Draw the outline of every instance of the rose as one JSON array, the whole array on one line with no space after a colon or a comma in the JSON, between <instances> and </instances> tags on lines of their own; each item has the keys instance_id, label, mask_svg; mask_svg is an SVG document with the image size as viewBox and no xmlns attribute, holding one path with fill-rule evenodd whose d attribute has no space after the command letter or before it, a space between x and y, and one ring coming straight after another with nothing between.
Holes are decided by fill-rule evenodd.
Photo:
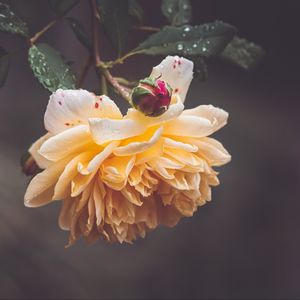
<instances>
[{"instance_id":1,"label":"rose","mask_svg":"<svg viewBox=\"0 0 300 300\"><path fill-rule=\"evenodd\" d=\"M115 103L106 96L97 96L84 90L59 90L52 94L45 115L45 127L48 133L35 142L29 150L37 164L43 171L35 176L29 184L25 197L25 206L36 207L58 200L63 200L59 221L60 227L70 231L70 245L82 235L90 242L102 237L109 241L130 242L161 224L173 226L184 216L192 216L196 209L211 199L211 187L219 183L216 172L211 167L223 165L230 160L230 156L220 143L208 136L225 125L228 115L224 110L208 105L201 105L193 109L184 110L184 100L193 75L193 63L187 59L169 56L154 68L150 77L162 80L165 88L168 83L173 91L168 109L161 116L149 117L132 107L123 117Z\"/></svg>"}]
</instances>

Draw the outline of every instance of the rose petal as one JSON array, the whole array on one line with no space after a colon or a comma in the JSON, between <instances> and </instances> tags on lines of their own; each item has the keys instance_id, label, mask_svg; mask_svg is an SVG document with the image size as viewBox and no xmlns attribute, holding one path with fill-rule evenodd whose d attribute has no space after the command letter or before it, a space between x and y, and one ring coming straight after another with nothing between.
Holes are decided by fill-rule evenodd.
<instances>
[{"instance_id":1,"label":"rose petal","mask_svg":"<svg viewBox=\"0 0 300 300\"><path fill-rule=\"evenodd\" d=\"M185 110L182 114L182 116L196 116L202 118L208 119L211 123L215 123L215 126L214 131L216 131L226 125L228 117L228 113L224 110L220 108L216 107L212 105L201 105L195 108Z\"/></svg>"},{"instance_id":2,"label":"rose petal","mask_svg":"<svg viewBox=\"0 0 300 300\"><path fill-rule=\"evenodd\" d=\"M70 154L78 151L82 149L92 142L92 139L87 125L80 125L69 129L54 136L50 138L45 142L43 144L39 151L40 154L47 159L52 161L56 161Z\"/></svg>"},{"instance_id":3,"label":"rose petal","mask_svg":"<svg viewBox=\"0 0 300 300\"><path fill-rule=\"evenodd\" d=\"M89 119L90 129L94 140L97 144L101 145L107 142L115 140L119 140L127 138L141 134L145 131L145 127L137 122L133 120L129 119L116 120L108 119L94 118Z\"/></svg>"},{"instance_id":4,"label":"rose petal","mask_svg":"<svg viewBox=\"0 0 300 300\"><path fill-rule=\"evenodd\" d=\"M183 112L184 108L183 102L177 101L173 104L171 104L167 111L162 115L158 117L148 117L144 115L140 112L135 109L129 109L126 116L124 117L127 119L131 119L135 121L139 124L139 126L149 127L164 123L176 118Z\"/></svg>"},{"instance_id":5,"label":"rose petal","mask_svg":"<svg viewBox=\"0 0 300 300\"><path fill-rule=\"evenodd\" d=\"M30 207L35 207L44 205L52 201L52 197L54 192L54 186L57 181L59 176L70 159L69 157L51 165L46 169L42 172L36 175L30 182L24 197L25 206Z\"/></svg>"},{"instance_id":6,"label":"rose petal","mask_svg":"<svg viewBox=\"0 0 300 300\"><path fill-rule=\"evenodd\" d=\"M193 62L189 60L182 57L174 56L167 56L160 64L153 68L152 72L150 76L156 78L160 77L160 79L167 82L172 88L174 94L178 94L182 102L184 102L186 97L187 92L192 79L193 79Z\"/></svg>"},{"instance_id":7,"label":"rose petal","mask_svg":"<svg viewBox=\"0 0 300 300\"><path fill-rule=\"evenodd\" d=\"M46 141L52 136L50 135L52 134L48 133L44 135L32 144L28 151L32 156L35 161L40 168L43 169L47 168L51 162L52 161L50 161L44 157L38 152L41 147L45 141Z\"/></svg>"},{"instance_id":8,"label":"rose petal","mask_svg":"<svg viewBox=\"0 0 300 300\"><path fill-rule=\"evenodd\" d=\"M88 123L88 119L94 117L109 118L122 118L122 115L115 103L106 96L102 96L98 97L92 93L85 90L65 90L59 89L51 95L46 111L44 119L45 127L49 132L56 134L70 128L70 127Z\"/></svg>"},{"instance_id":9,"label":"rose petal","mask_svg":"<svg viewBox=\"0 0 300 300\"><path fill-rule=\"evenodd\" d=\"M148 149L158 141L161 135L163 128L164 127L159 127L154 133L148 141L142 141L132 142L125 146L121 146L117 148L113 151L114 154L118 156L125 156L140 153L145 151Z\"/></svg>"}]
</instances>

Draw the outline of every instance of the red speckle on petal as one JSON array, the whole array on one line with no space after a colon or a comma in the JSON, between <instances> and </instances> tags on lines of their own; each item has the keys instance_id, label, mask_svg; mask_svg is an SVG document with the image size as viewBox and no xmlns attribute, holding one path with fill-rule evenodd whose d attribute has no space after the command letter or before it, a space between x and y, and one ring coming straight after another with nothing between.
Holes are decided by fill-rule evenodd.
<instances>
[{"instance_id":1,"label":"red speckle on petal","mask_svg":"<svg viewBox=\"0 0 300 300\"><path fill-rule=\"evenodd\" d=\"M60 101L58 101L59 105L62 105L62 102Z\"/></svg>"},{"instance_id":2,"label":"red speckle on petal","mask_svg":"<svg viewBox=\"0 0 300 300\"><path fill-rule=\"evenodd\" d=\"M95 102L95 108L97 109L99 107L99 103L97 102Z\"/></svg>"},{"instance_id":3,"label":"red speckle on petal","mask_svg":"<svg viewBox=\"0 0 300 300\"><path fill-rule=\"evenodd\" d=\"M70 126L70 123L65 123L66 126Z\"/></svg>"},{"instance_id":4,"label":"red speckle on petal","mask_svg":"<svg viewBox=\"0 0 300 300\"><path fill-rule=\"evenodd\" d=\"M173 91L176 93L180 90L177 88Z\"/></svg>"},{"instance_id":5,"label":"red speckle on petal","mask_svg":"<svg viewBox=\"0 0 300 300\"><path fill-rule=\"evenodd\" d=\"M179 65L181 65L181 61L179 59L178 64Z\"/></svg>"},{"instance_id":6,"label":"red speckle on petal","mask_svg":"<svg viewBox=\"0 0 300 300\"><path fill-rule=\"evenodd\" d=\"M104 99L101 97L99 97L99 100L102 101Z\"/></svg>"},{"instance_id":7,"label":"red speckle on petal","mask_svg":"<svg viewBox=\"0 0 300 300\"><path fill-rule=\"evenodd\" d=\"M176 67L175 63L173 66L174 70Z\"/></svg>"}]
</instances>

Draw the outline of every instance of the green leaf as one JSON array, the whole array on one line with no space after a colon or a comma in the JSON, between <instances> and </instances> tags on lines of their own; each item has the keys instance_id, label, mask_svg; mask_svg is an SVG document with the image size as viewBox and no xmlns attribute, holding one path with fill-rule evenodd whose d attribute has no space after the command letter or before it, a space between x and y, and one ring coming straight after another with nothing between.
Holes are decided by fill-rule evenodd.
<instances>
[{"instance_id":1,"label":"green leaf","mask_svg":"<svg viewBox=\"0 0 300 300\"><path fill-rule=\"evenodd\" d=\"M4 84L6 80L8 74L9 64L9 55L5 49L1 47L0 48L0 86L1 88Z\"/></svg>"},{"instance_id":2,"label":"green leaf","mask_svg":"<svg viewBox=\"0 0 300 300\"><path fill-rule=\"evenodd\" d=\"M129 4L128 0L97 0L97 4L99 11L100 15L100 19L103 24L104 29L106 34L110 40L117 51L119 56L124 48L126 42L128 31L128 22Z\"/></svg>"},{"instance_id":3,"label":"green leaf","mask_svg":"<svg viewBox=\"0 0 300 300\"><path fill-rule=\"evenodd\" d=\"M190 22L192 18L192 9L190 0L163 0L162 3L161 8L162 12L168 20L170 24L176 26L180 26L186 24Z\"/></svg>"},{"instance_id":4,"label":"green leaf","mask_svg":"<svg viewBox=\"0 0 300 300\"><path fill-rule=\"evenodd\" d=\"M39 44L31 47L29 50L28 56L29 62L35 76L44 87L50 91L53 92L60 88L65 89L75 89L75 78L69 66L65 62L62 56L58 51L46 44Z\"/></svg>"},{"instance_id":5,"label":"green leaf","mask_svg":"<svg viewBox=\"0 0 300 300\"><path fill-rule=\"evenodd\" d=\"M9 32L9 33L18 34L27 37L28 35L28 28L26 23L22 20L10 9L9 5L4 4L0 2L0 31Z\"/></svg>"},{"instance_id":6,"label":"green leaf","mask_svg":"<svg viewBox=\"0 0 300 300\"><path fill-rule=\"evenodd\" d=\"M264 56L265 52L263 48L257 45L252 42L247 41L246 39L240 38L236 36L227 46L221 54L221 58L241 67L244 69L249 70L255 67L261 59Z\"/></svg>"},{"instance_id":7,"label":"green leaf","mask_svg":"<svg viewBox=\"0 0 300 300\"><path fill-rule=\"evenodd\" d=\"M198 56L194 56L192 57L187 57L190 59L194 62L194 74L195 78L197 78L201 81L206 81L208 77L208 70L207 65L205 61L202 57Z\"/></svg>"},{"instance_id":8,"label":"green leaf","mask_svg":"<svg viewBox=\"0 0 300 300\"><path fill-rule=\"evenodd\" d=\"M76 19L72 18L67 18L71 26L73 32L82 45L83 45L89 50L93 49L92 48L92 44L90 39L86 31L81 22Z\"/></svg>"},{"instance_id":9,"label":"green leaf","mask_svg":"<svg viewBox=\"0 0 300 300\"><path fill-rule=\"evenodd\" d=\"M53 11L60 15L64 14L70 10L76 5L79 3L79 0L48 0L50 6Z\"/></svg>"},{"instance_id":10,"label":"green leaf","mask_svg":"<svg viewBox=\"0 0 300 300\"><path fill-rule=\"evenodd\" d=\"M159 32L152 35L145 41L138 46L133 52L136 54L159 55L172 55L195 56L209 57L214 56L222 52L225 47L232 39L236 32L236 29L232 26L221 21L214 21L216 22L195 26L186 25L181 27L166 26Z\"/></svg>"},{"instance_id":11,"label":"green leaf","mask_svg":"<svg viewBox=\"0 0 300 300\"><path fill-rule=\"evenodd\" d=\"M139 2L136 0L129 0L129 15L136 19L139 23L143 23L144 13L143 9Z\"/></svg>"}]
</instances>

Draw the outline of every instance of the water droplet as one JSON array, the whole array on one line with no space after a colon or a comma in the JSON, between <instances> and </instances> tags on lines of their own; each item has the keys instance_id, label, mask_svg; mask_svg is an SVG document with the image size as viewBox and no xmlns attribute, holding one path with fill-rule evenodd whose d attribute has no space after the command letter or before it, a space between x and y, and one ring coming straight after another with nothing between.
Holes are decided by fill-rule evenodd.
<instances>
[{"instance_id":1,"label":"water droplet","mask_svg":"<svg viewBox=\"0 0 300 300\"><path fill-rule=\"evenodd\" d=\"M173 11L174 10L170 7L168 7L167 12L171 14Z\"/></svg>"},{"instance_id":2,"label":"water droplet","mask_svg":"<svg viewBox=\"0 0 300 300\"><path fill-rule=\"evenodd\" d=\"M203 27L204 31L208 32L210 30L210 26L208 24L204 24Z\"/></svg>"},{"instance_id":3,"label":"water droplet","mask_svg":"<svg viewBox=\"0 0 300 300\"><path fill-rule=\"evenodd\" d=\"M197 43L195 43L191 46L194 48L197 48L198 47Z\"/></svg>"},{"instance_id":4,"label":"water droplet","mask_svg":"<svg viewBox=\"0 0 300 300\"><path fill-rule=\"evenodd\" d=\"M207 50L207 49L204 45L202 48L203 53L204 52L208 51Z\"/></svg>"},{"instance_id":5,"label":"water droplet","mask_svg":"<svg viewBox=\"0 0 300 300\"><path fill-rule=\"evenodd\" d=\"M183 10L188 10L189 8L190 7L186 4L185 4L182 6Z\"/></svg>"},{"instance_id":6,"label":"water droplet","mask_svg":"<svg viewBox=\"0 0 300 300\"><path fill-rule=\"evenodd\" d=\"M177 47L176 45L177 50L182 51L184 48L183 44L179 43L178 45L177 43Z\"/></svg>"},{"instance_id":7,"label":"water droplet","mask_svg":"<svg viewBox=\"0 0 300 300\"><path fill-rule=\"evenodd\" d=\"M183 30L184 32L188 32L191 31L191 27L189 26L185 26Z\"/></svg>"}]
</instances>

